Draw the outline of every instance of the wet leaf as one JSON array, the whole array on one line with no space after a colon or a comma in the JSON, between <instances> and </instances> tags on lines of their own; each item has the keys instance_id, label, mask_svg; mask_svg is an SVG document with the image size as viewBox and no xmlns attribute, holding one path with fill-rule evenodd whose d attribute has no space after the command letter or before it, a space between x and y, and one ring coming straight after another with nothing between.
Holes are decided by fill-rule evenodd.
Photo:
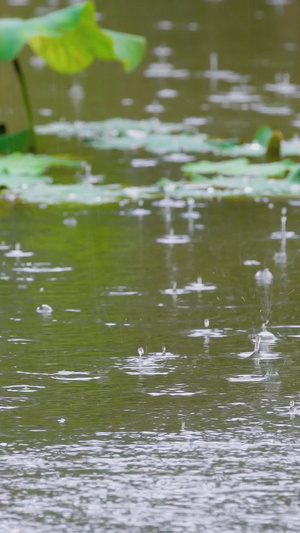
<instances>
[{"instance_id":1,"label":"wet leaf","mask_svg":"<svg viewBox=\"0 0 300 533\"><path fill-rule=\"evenodd\" d=\"M272 135L272 130L269 126L263 125L256 132L253 140L260 144L263 148L267 149L268 144L270 139Z\"/></svg>"},{"instance_id":2,"label":"wet leaf","mask_svg":"<svg viewBox=\"0 0 300 533\"><path fill-rule=\"evenodd\" d=\"M8 175L12 181L14 175L21 176L40 176L48 167L55 166L80 167L81 163L80 161L45 155L39 155L16 153L0 157L0 171L1 177Z\"/></svg>"},{"instance_id":3,"label":"wet leaf","mask_svg":"<svg viewBox=\"0 0 300 533\"><path fill-rule=\"evenodd\" d=\"M275 198L294 197L298 198L300 194L300 167L298 164L298 169L291 172L291 175L284 179L275 180L262 176L247 176L238 178L219 176L211 178L206 178L203 176L199 176L197 181L189 182L176 182L168 181L169 187L171 186L173 197L186 198L191 197L201 199L230 198L238 197L257 198ZM160 190L164 189L168 182L165 180L158 184Z\"/></svg>"},{"instance_id":4,"label":"wet leaf","mask_svg":"<svg viewBox=\"0 0 300 533\"><path fill-rule=\"evenodd\" d=\"M144 149L150 152L161 153L183 152L192 153L211 153L216 156L241 157L265 157L268 144L266 140L272 136L272 130L268 127L262 127L266 130L264 135L257 135L252 142L242 144L240 139L224 139L212 138L203 133L199 133L195 127L185 123L164 123L155 118L141 121L117 118L113 118L100 122L87 122L77 121L73 123L63 121L36 127L36 132L41 135L56 135L63 138L69 138L75 136L83 140L96 149L107 150L115 149L126 150ZM300 139L281 140L281 156L288 157L300 154Z\"/></svg>"},{"instance_id":5,"label":"wet leaf","mask_svg":"<svg viewBox=\"0 0 300 533\"><path fill-rule=\"evenodd\" d=\"M99 28L95 19L95 7L93 2L87 1L51 13L44 16L24 20L4 18L0 20L0 61L8 61L16 58L25 44L28 43L36 54L42 57L49 66L62 73L76 73L88 67L95 58L106 60L116 60L121 61L125 70L132 70L140 63L145 51L145 39L139 36L106 30Z\"/></svg>"},{"instance_id":6,"label":"wet leaf","mask_svg":"<svg viewBox=\"0 0 300 533\"><path fill-rule=\"evenodd\" d=\"M192 176L196 180L198 175L207 175L215 174L219 175L243 177L244 176L261 176L282 178L291 170L296 166L296 163L288 159L277 162L257 164L250 163L247 158L240 158L236 159L232 159L218 162L204 161L204 160L197 163L188 163L183 167L185 174Z\"/></svg>"},{"instance_id":7,"label":"wet leaf","mask_svg":"<svg viewBox=\"0 0 300 533\"><path fill-rule=\"evenodd\" d=\"M31 134L29 130L23 130L18 132L10 134L0 134L0 152L5 153L27 151L30 145L31 141Z\"/></svg>"}]
</instances>

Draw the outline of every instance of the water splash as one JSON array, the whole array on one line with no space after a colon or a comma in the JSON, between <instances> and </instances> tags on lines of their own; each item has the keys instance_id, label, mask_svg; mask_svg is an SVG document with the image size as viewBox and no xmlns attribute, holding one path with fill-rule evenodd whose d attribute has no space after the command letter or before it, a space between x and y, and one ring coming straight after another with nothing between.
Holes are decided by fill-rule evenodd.
<instances>
[{"instance_id":1,"label":"water splash","mask_svg":"<svg viewBox=\"0 0 300 533\"><path fill-rule=\"evenodd\" d=\"M15 247L16 248L6 253L5 256L8 257L19 258L33 256L34 254L34 252L25 252L21 250L21 248L20 243L16 243Z\"/></svg>"},{"instance_id":2,"label":"water splash","mask_svg":"<svg viewBox=\"0 0 300 533\"><path fill-rule=\"evenodd\" d=\"M273 343L277 341L277 337L274 334L267 330L267 326L268 322L267 320L266 322L262 324L262 328L260 332L257 334L256 338L258 338L260 339L262 343Z\"/></svg>"},{"instance_id":3,"label":"water splash","mask_svg":"<svg viewBox=\"0 0 300 533\"><path fill-rule=\"evenodd\" d=\"M0 250L6 250L10 249L11 246L6 244L3 240L0 244Z\"/></svg>"},{"instance_id":4,"label":"water splash","mask_svg":"<svg viewBox=\"0 0 300 533\"><path fill-rule=\"evenodd\" d=\"M185 201L183 200L174 199L173 200L172 195L176 187L176 183L173 183L169 182L164 184L163 188L164 198L160 200L153 201L152 205L155 206L169 208L173 207L176 208L181 208L185 207Z\"/></svg>"},{"instance_id":5,"label":"water splash","mask_svg":"<svg viewBox=\"0 0 300 533\"><path fill-rule=\"evenodd\" d=\"M42 304L42 305L37 307L36 312L45 316L52 314L53 310L50 306L46 304Z\"/></svg>"},{"instance_id":6,"label":"water splash","mask_svg":"<svg viewBox=\"0 0 300 533\"><path fill-rule=\"evenodd\" d=\"M260 350L261 338L258 336L255 337L254 350L250 352L242 352L238 354L238 357L241 358L248 358L252 356L255 358L259 358L261 354Z\"/></svg>"},{"instance_id":7,"label":"water splash","mask_svg":"<svg viewBox=\"0 0 300 533\"><path fill-rule=\"evenodd\" d=\"M182 218L193 219L193 220L198 219L200 218L200 214L196 212L195 211L195 201L193 198L189 198L187 201L188 209L187 211L181 214L181 216Z\"/></svg>"},{"instance_id":8,"label":"water splash","mask_svg":"<svg viewBox=\"0 0 300 533\"><path fill-rule=\"evenodd\" d=\"M175 235L174 231L175 230L171 229L169 234L165 235L162 237L156 239L157 243L170 244L172 245L177 244L185 244L190 242L191 240L189 236L187 235Z\"/></svg>"},{"instance_id":9,"label":"water splash","mask_svg":"<svg viewBox=\"0 0 300 533\"><path fill-rule=\"evenodd\" d=\"M266 268L263 270L257 271L255 275L255 279L258 285L261 285L266 286L271 285L274 276L273 275L268 268Z\"/></svg>"},{"instance_id":10,"label":"water splash","mask_svg":"<svg viewBox=\"0 0 300 533\"><path fill-rule=\"evenodd\" d=\"M292 420L295 416L300 414L299 410L295 405L295 404L294 400L291 400L289 406L289 414Z\"/></svg>"},{"instance_id":11,"label":"water splash","mask_svg":"<svg viewBox=\"0 0 300 533\"><path fill-rule=\"evenodd\" d=\"M143 200L139 200L138 203L138 207L134 209L128 211L126 214L130 216L136 216L139 218L152 214L150 210L143 207L144 206L144 202Z\"/></svg>"},{"instance_id":12,"label":"water splash","mask_svg":"<svg viewBox=\"0 0 300 533\"><path fill-rule=\"evenodd\" d=\"M198 292L215 290L216 288L216 286L207 283L203 283L202 278L203 277L198 277L196 282L193 282L189 284L185 287L185 290L190 291L196 291Z\"/></svg>"},{"instance_id":13,"label":"water splash","mask_svg":"<svg viewBox=\"0 0 300 533\"><path fill-rule=\"evenodd\" d=\"M167 294L172 296L176 296L182 294L187 294L188 292L185 288L181 289L177 287L177 282L175 281L173 282L172 283L172 287L161 291L163 294Z\"/></svg>"},{"instance_id":14,"label":"water splash","mask_svg":"<svg viewBox=\"0 0 300 533\"><path fill-rule=\"evenodd\" d=\"M144 355L144 351L143 347L139 347L138 350L138 355L141 359Z\"/></svg>"},{"instance_id":15,"label":"water splash","mask_svg":"<svg viewBox=\"0 0 300 533\"><path fill-rule=\"evenodd\" d=\"M280 231L274 232L272 233L270 238L272 239L276 239L280 240L285 239L292 239L297 237L294 231L288 231L286 230L287 218L287 208L283 207L281 211L281 227Z\"/></svg>"}]
</instances>

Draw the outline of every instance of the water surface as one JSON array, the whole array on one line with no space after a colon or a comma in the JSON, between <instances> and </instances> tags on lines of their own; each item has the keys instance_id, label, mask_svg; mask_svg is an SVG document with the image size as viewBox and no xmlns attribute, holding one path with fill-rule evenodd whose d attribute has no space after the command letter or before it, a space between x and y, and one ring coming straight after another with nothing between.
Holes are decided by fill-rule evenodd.
<instances>
[{"instance_id":1,"label":"water surface","mask_svg":"<svg viewBox=\"0 0 300 533\"><path fill-rule=\"evenodd\" d=\"M1 204L0 266L1 299L0 442L2 467L0 505L2 531L75 531L191 532L206 531L299 531L299 363L300 322L299 317L299 202L273 202L266 198L261 202L239 201L196 203L191 218L186 201L167 208L158 202L132 203L94 208L47 207ZM147 57L137 72L125 77L118 66L96 63L89 71L72 79L35 67L28 50L22 58L33 88L36 117L40 124L61 118L99 120L116 116L142 118L158 114L163 121L195 120L203 132L218 136L243 136L250 140L257 126L267 123L282 130L287 137L297 133L299 106L298 29L296 24L299 8L297 2L200 1L196 2L132 2L129 6L120 2L98 4L105 26L145 34L150 42ZM152 184L162 177L181 177L180 158L158 159L157 165L142 164L150 156L144 152L93 151L74 139L66 141L52 137L39 138L41 152L74 152L91 163L93 174L102 176L105 183ZM7 16L27 16L45 11L36 1L5 4L0 13ZM13 78L4 77L1 100L10 99L12 125L20 125L19 100L12 92ZM255 337L265 327L276 337L275 342L264 342L255 353ZM287 207L287 230L293 238L281 239L282 207ZM70 96L73 85L83 86L84 98L78 105ZM255 275L267 267L273 275L271 283L259 283ZM49 305L53 312L36 312L41 305Z\"/></svg>"}]
</instances>

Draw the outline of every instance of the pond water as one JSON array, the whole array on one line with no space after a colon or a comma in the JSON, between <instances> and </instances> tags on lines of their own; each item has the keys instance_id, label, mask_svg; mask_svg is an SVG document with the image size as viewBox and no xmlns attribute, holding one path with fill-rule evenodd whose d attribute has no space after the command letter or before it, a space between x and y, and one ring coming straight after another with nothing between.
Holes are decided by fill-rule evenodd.
<instances>
[{"instance_id":1,"label":"pond water","mask_svg":"<svg viewBox=\"0 0 300 533\"><path fill-rule=\"evenodd\" d=\"M300 345L299 290L300 248L299 201L274 202L267 198L259 201L196 202L192 210L184 200L167 206L155 201L123 203L94 208L65 206L44 208L16 203L0 204L1 361L0 380L1 460L0 501L1 532L63 532L126 531L130 532L269 531L300 531L299 437L300 429L299 349ZM137 72L125 76L118 66L95 63L87 72L70 79L36 66L28 50L22 58L33 89L37 123L42 124L61 119L101 120L118 116L138 119L158 115L164 121L194 121L205 134L251 138L257 126L267 123L290 136L298 132L300 111L299 36L298 25L300 5L296 0L159 1L126 3L120 1L96 3L106 27L145 34L149 41L148 55ZM39 151L46 153L74 153L90 163L94 175L102 175L105 183L150 184L165 176L175 178L181 176L180 163L160 158L155 167L131 162L150 158L146 152L95 151L77 141L40 136ZM7 1L0 14L7 16L29 16L46 11L38 1ZM13 93L13 78L4 77L1 99L9 103L11 124L21 124L19 95ZM64 7L67 3L47 1L45 7ZM286 234L281 231L286 216Z\"/></svg>"}]
</instances>

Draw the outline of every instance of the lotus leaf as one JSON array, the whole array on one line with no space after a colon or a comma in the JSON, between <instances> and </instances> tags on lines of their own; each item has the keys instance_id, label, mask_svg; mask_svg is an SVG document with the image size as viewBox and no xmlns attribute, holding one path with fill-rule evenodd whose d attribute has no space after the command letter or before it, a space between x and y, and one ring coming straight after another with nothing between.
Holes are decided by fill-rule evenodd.
<instances>
[{"instance_id":1,"label":"lotus leaf","mask_svg":"<svg viewBox=\"0 0 300 533\"><path fill-rule=\"evenodd\" d=\"M132 70L138 65L144 54L145 48L145 39L139 36L101 29L97 25L95 18L95 7L93 1L87 1L48 14L43 16L24 20L4 18L0 20L0 61L10 61L16 58L25 44L28 43L36 54L40 55L50 67L59 72L73 74L86 68L97 58L104 60L120 60L126 70Z\"/></svg>"},{"instance_id":2,"label":"lotus leaf","mask_svg":"<svg viewBox=\"0 0 300 533\"><path fill-rule=\"evenodd\" d=\"M203 175L211 174L242 177L245 176L256 176L275 177L282 178L291 170L296 166L296 163L288 159L277 162L256 164L250 163L247 158L237 158L239 159L234 159L217 162L205 161L201 161L197 163L187 163L183 168L185 173L196 179L198 174Z\"/></svg>"},{"instance_id":3,"label":"lotus leaf","mask_svg":"<svg viewBox=\"0 0 300 533\"><path fill-rule=\"evenodd\" d=\"M265 157L272 130L266 126L261 128L251 143L243 143L238 139L224 139L212 138L203 133L199 133L194 127L183 123L164 123L155 118L140 121L118 118L114 118L99 122L88 122L78 121L73 123L67 122L58 122L36 127L36 132L41 135L55 135L65 138L75 136L82 139L90 145L98 149L105 150L115 149L126 150L144 149L150 152L168 153L173 152L206 153L211 153L216 156L245 157ZM281 152L284 158L296 155L300 155L300 139L281 140Z\"/></svg>"}]
</instances>

